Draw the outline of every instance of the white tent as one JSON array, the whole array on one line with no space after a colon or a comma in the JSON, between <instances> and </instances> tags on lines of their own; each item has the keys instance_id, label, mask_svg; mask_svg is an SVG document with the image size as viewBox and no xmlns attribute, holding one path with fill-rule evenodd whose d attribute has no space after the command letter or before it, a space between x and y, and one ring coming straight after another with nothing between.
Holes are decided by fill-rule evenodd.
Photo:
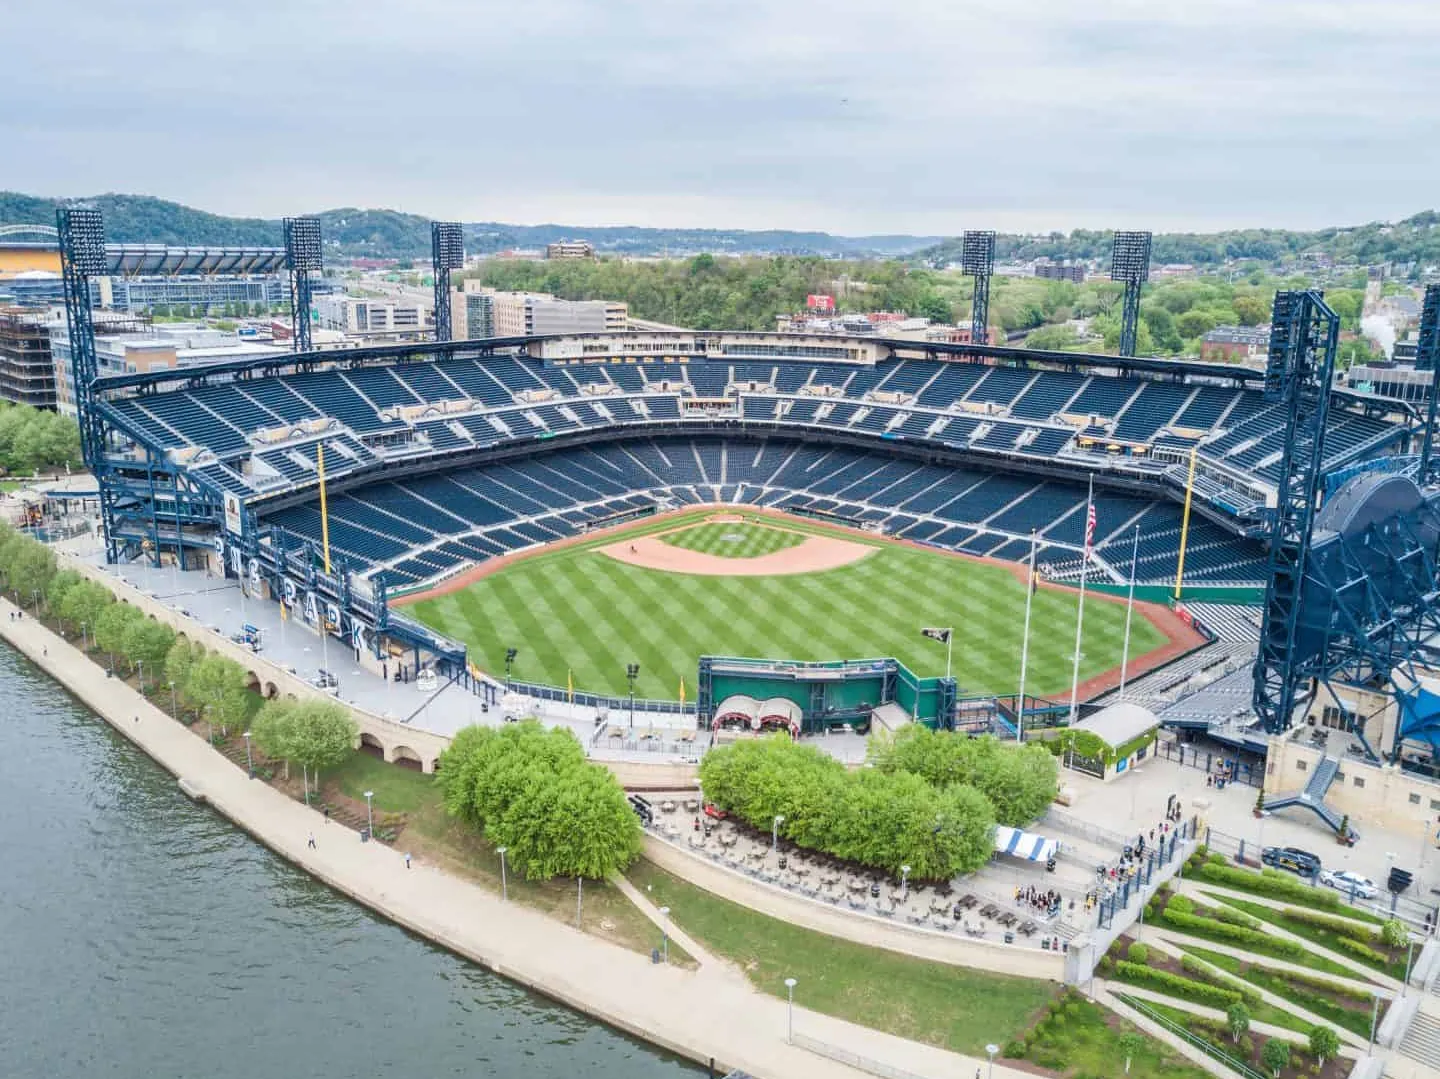
<instances>
[{"instance_id":1,"label":"white tent","mask_svg":"<svg viewBox=\"0 0 1440 1079\"><path fill-rule=\"evenodd\" d=\"M1056 840L998 824L995 836L995 850L999 853L1030 861L1046 861L1055 856L1058 846Z\"/></svg>"}]
</instances>

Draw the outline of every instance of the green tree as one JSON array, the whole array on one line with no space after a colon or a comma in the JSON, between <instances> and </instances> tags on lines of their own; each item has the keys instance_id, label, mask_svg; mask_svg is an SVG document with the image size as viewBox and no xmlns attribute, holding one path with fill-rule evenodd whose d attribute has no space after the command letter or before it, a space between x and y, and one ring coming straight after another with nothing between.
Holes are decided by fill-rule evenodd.
<instances>
[{"instance_id":1,"label":"green tree","mask_svg":"<svg viewBox=\"0 0 1440 1079\"><path fill-rule=\"evenodd\" d=\"M1325 1026L1316 1026L1311 1029L1309 1037L1309 1050L1322 1068L1328 1060L1333 1059L1338 1053L1340 1046L1340 1040L1336 1032L1333 1028Z\"/></svg>"},{"instance_id":2,"label":"green tree","mask_svg":"<svg viewBox=\"0 0 1440 1079\"><path fill-rule=\"evenodd\" d=\"M1124 1073L1129 1074L1133 1058L1145 1049L1145 1038L1135 1030L1126 1030L1117 1040L1117 1049L1124 1060Z\"/></svg>"},{"instance_id":3,"label":"green tree","mask_svg":"<svg viewBox=\"0 0 1440 1079\"><path fill-rule=\"evenodd\" d=\"M188 692L189 679L196 664L203 658L204 652L202 647L183 638L177 638L172 644L165 658L164 671L167 681L175 687L181 697L189 703L194 703Z\"/></svg>"},{"instance_id":4,"label":"green tree","mask_svg":"<svg viewBox=\"0 0 1440 1079\"><path fill-rule=\"evenodd\" d=\"M227 735L229 726L241 723L245 718L248 706L247 672L232 660L210 652L193 665L186 683L186 694L197 706L212 728L219 725L222 735Z\"/></svg>"},{"instance_id":5,"label":"green tree","mask_svg":"<svg viewBox=\"0 0 1440 1079\"><path fill-rule=\"evenodd\" d=\"M548 775L542 766L532 770L533 782L527 784L491 829L486 830L493 840L507 847L516 866L531 880L562 876L602 879L628 866L640 853L642 838L639 823L614 775L606 769L583 762Z\"/></svg>"},{"instance_id":6,"label":"green tree","mask_svg":"<svg viewBox=\"0 0 1440 1079\"><path fill-rule=\"evenodd\" d=\"M1397 919L1389 919L1382 924L1380 931L1381 940L1388 947L1398 949L1406 947L1410 941L1409 931L1404 922Z\"/></svg>"},{"instance_id":7,"label":"green tree","mask_svg":"<svg viewBox=\"0 0 1440 1079\"><path fill-rule=\"evenodd\" d=\"M122 641L122 652L130 663L140 669L144 690L143 673L147 667L153 680L160 675L162 666L176 639L174 631L168 626L148 617L144 617L132 621L125 631Z\"/></svg>"},{"instance_id":8,"label":"green tree","mask_svg":"<svg viewBox=\"0 0 1440 1079\"><path fill-rule=\"evenodd\" d=\"M82 636L93 642L101 614L115 602L112 593L103 585L95 581L84 580L67 590L60 603L59 614L69 624L82 630Z\"/></svg>"},{"instance_id":9,"label":"green tree","mask_svg":"<svg viewBox=\"0 0 1440 1079\"><path fill-rule=\"evenodd\" d=\"M268 757L285 762L287 780L289 775L289 765L294 757L293 728L292 717L297 705L294 700L277 698L265 702L251 724L251 734L257 748Z\"/></svg>"},{"instance_id":10,"label":"green tree","mask_svg":"<svg viewBox=\"0 0 1440 1079\"><path fill-rule=\"evenodd\" d=\"M57 572L51 579L46 588L46 605L48 610L59 617L63 625L66 620L63 609L63 602L67 593L84 582L84 578L76 571L67 569Z\"/></svg>"},{"instance_id":11,"label":"green tree","mask_svg":"<svg viewBox=\"0 0 1440 1079\"><path fill-rule=\"evenodd\" d=\"M130 627L133 623L145 617L138 609L127 603L116 602L105 608L98 617L94 629L94 638L98 647L110 655L112 663L116 654L123 653L125 640Z\"/></svg>"},{"instance_id":12,"label":"green tree","mask_svg":"<svg viewBox=\"0 0 1440 1079\"><path fill-rule=\"evenodd\" d=\"M1251 1020L1249 1010L1243 1002L1237 1001L1228 1008L1226 1014L1227 1025L1233 1041L1237 1043L1249 1031Z\"/></svg>"},{"instance_id":13,"label":"green tree","mask_svg":"<svg viewBox=\"0 0 1440 1079\"><path fill-rule=\"evenodd\" d=\"M13 555L6 567L7 579L22 603L29 601L35 596L44 594L49 583L56 573L56 559L52 550L27 537L17 536L13 542Z\"/></svg>"},{"instance_id":14,"label":"green tree","mask_svg":"<svg viewBox=\"0 0 1440 1079\"><path fill-rule=\"evenodd\" d=\"M1252 296L1237 296L1232 303L1234 311L1241 325L1246 326L1260 325L1270 318L1270 305L1258 297Z\"/></svg>"},{"instance_id":15,"label":"green tree","mask_svg":"<svg viewBox=\"0 0 1440 1079\"><path fill-rule=\"evenodd\" d=\"M348 708L334 700L305 700L288 713L289 732L283 740L289 748L287 758L301 763L304 770L307 801L311 776L318 791L320 771L340 764L353 752L358 733L358 727Z\"/></svg>"},{"instance_id":16,"label":"green tree","mask_svg":"<svg viewBox=\"0 0 1440 1079\"><path fill-rule=\"evenodd\" d=\"M1177 331L1183 338L1190 339L1200 337L1216 327L1217 322L1210 312L1205 310L1192 310L1179 315L1175 320L1175 327Z\"/></svg>"},{"instance_id":17,"label":"green tree","mask_svg":"<svg viewBox=\"0 0 1440 1079\"><path fill-rule=\"evenodd\" d=\"M1282 1070L1289 1066L1291 1053L1290 1044L1281 1039L1272 1037L1265 1043L1261 1055L1261 1062L1263 1067L1270 1071L1274 1079L1278 1079Z\"/></svg>"},{"instance_id":18,"label":"green tree","mask_svg":"<svg viewBox=\"0 0 1440 1079\"><path fill-rule=\"evenodd\" d=\"M1064 351L1074 349L1080 345L1074 330L1067 325L1047 325L1034 330L1025 339L1025 348L1048 351Z\"/></svg>"}]
</instances>

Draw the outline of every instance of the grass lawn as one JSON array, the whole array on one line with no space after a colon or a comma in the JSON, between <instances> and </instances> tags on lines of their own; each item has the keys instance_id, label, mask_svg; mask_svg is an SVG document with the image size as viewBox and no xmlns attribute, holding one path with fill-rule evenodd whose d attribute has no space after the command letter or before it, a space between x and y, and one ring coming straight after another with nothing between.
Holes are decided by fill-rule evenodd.
<instances>
[{"instance_id":1,"label":"grass lawn","mask_svg":"<svg viewBox=\"0 0 1440 1079\"><path fill-rule=\"evenodd\" d=\"M753 558L797 546L807 538L804 534L754 524L718 523L702 524L662 535L660 541L674 547L722 557L739 558Z\"/></svg>"},{"instance_id":2,"label":"grass lawn","mask_svg":"<svg viewBox=\"0 0 1440 1079\"><path fill-rule=\"evenodd\" d=\"M1110 979L1169 996L1202 1007L1216 1008L1223 1011L1223 1006L1206 1000L1199 992L1192 994L1183 986L1171 986L1128 975L1117 969L1105 975ZM1261 1000L1245 1002L1253 1020L1289 1029L1307 1036L1313 1024L1298 1019L1281 1008ZM1155 960L1168 958L1157 952L1152 952L1149 966L1166 970L1196 987L1207 984L1233 990L1239 989L1233 982L1216 975L1197 976L1194 972L1181 970L1173 960L1163 964Z\"/></svg>"},{"instance_id":3,"label":"grass lawn","mask_svg":"<svg viewBox=\"0 0 1440 1079\"><path fill-rule=\"evenodd\" d=\"M1184 872L1187 879L1205 881L1218 887L1249 893L1278 902L1311 908L1327 913L1379 925L1386 919L1348 903L1340 892L1321 885L1309 885L1288 874L1278 877L1269 875L1226 862L1222 866L1203 858L1192 858ZM1274 881L1287 879L1290 886L1276 886Z\"/></svg>"},{"instance_id":4,"label":"grass lawn","mask_svg":"<svg viewBox=\"0 0 1440 1079\"><path fill-rule=\"evenodd\" d=\"M1388 974L1398 979L1404 977L1406 964L1405 952L1401 950L1398 956L1377 941L1369 945L1383 954L1392 954L1390 961L1382 964L1372 962L1341 947L1338 942L1342 938L1341 934L1286 915L1283 910L1207 892L1213 898L1265 922L1281 927L1295 936L1350 959L1362 965ZM1354 973L1347 970L1348 976L1355 977Z\"/></svg>"},{"instance_id":5,"label":"grass lawn","mask_svg":"<svg viewBox=\"0 0 1440 1079\"><path fill-rule=\"evenodd\" d=\"M1306 950L1296 955L1285 954L1280 948L1269 949L1258 941L1239 946L1225 934L1223 925L1215 921L1215 908L1197 905L1195 913L1200 917L1216 923L1218 927L1213 931L1204 926L1179 926L1164 919L1163 912L1155 921L1155 925L1162 925L1167 931L1196 940L1243 948L1261 955L1282 960L1329 974L1352 978L1356 976L1353 970L1315 951Z\"/></svg>"},{"instance_id":6,"label":"grass lawn","mask_svg":"<svg viewBox=\"0 0 1440 1079\"><path fill-rule=\"evenodd\" d=\"M796 1001L805 1007L903 1037L982 1057L985 1044L1017 1038L1056 991L1049 983L922 960L833 938L747 909L719 898L641 859L628 873L632 882L643 891L648 889L655 903L669 906L673 920L710 950L740 966L757 989L785 998L784 978L797 978Z\"/></svg>"},{"instance_id":7,"label":"grass lawn","mask_svg":"<svg viewBox=\"0 0 1440 1079\"><path fill-rule=\"evenodd\" d=\"M1053 1003L1047 1015L1019 1044L1005 1043L1004 1055L1013 1059L1024 1059L1071 1079L1091 1079L1121 1075L1125 1064L1118 1040L1126 1031L1137 1029L1108 1010L1071 990ZM1130 1075L1145 1079L1208 1079L1209 1073L1187 1061L1169 1047L1141 1032L1145 1040L1143 1046L1131 1060Z\"/></svg>"},{"instance_id":8,"label":"grass lawn","mask_svg":"<svg viewBox=\"0 0 1440 1079\"><path fill-rule=\"evenodd\" d=\"M1005 568L881 542L873 555L848 566L809 574L750 577L700 576L649 570L623 564L584 545L545 552L519 561L460 590L408 606L406 611L444 634L467 643L480 666L501 671L507 647L519 649L512 672L517 679L564 686L571 670L576 688L619 695L626 692L625 665L639 663L638 695L673 700L682 677L693 684L699 655L711 654L806 660L827 660L893 656L924 677L944 674L945 646L921 637L921 626L955 626L955 675L967 692L1012 692L1017 683L1025 596L1024 585ZM1029 677L1034 693L1053 695L1069 688L1077 602L1075 592L1043 589L1034 598ZM1123 638L1124 606L1091 598L1085 613L1082 680L1119 666ZM1164 643L1164 635L1144 618L1135 620L1130 653L1135 657ZM800 532L824 530L796 525Z\"/></svg>"},{"instance_id":9,"label":"grass lawn","mask_svg":"<svg viewBox=\"0 0 1440 1079\"><path fill-rule=\"evenodd\" d=\"M1242 1036L1238 1044L1230 1035L1224 1021L1202 1018L1188 1012L1151 1001L1121 996L1125 1002L1138 1010L1145 1009L1158 1014L1233 1059L1238 1059L1253 1070L1265 1075L1270 1073L1262 1066L1260 1057L1266 1043L1271 1039L1265 1035L1253 1033ZM1346 1058L1331 1059L1323 1070L1316 1069L1308 1051L1307 1039L1282 1038L1291 1047L1290 1064L1280 1072L1280 1079L1339 1079L1348 1074L1354 1063Z\"/></svg>"},{"instance_id":10,"label":"grass lawn","mask_svg":"<svg viewBox=\"0 0 1440 1079\"><path fill-rule=\"evenodd\" d=\"M501 891L500 858L479 833L445 813L435 778L357 751L340 766L322 774L322 787L327 801L341 794L364 812L364 791L373 790L375 815L404 814L407 822L395 846L497 893ZM606 882L586 881L583 894L582 929L645 955L662 944L660 930L615 887ZM578 886L573 879L527 882L510 869L507 875L508 897L574 925ZM693 968L694 960L672 941L669 948L671 964Z\"/></svg>"},{"instance_id":11,"label":"grass lawn","mask_svg":"<svg viewBox=\"0 0 1440 1079\"><path fill-rule=\"evenodd\" d=\"M1186 952L1257 987L1262 988L1305 1009L1318 1017L1368 1039L1371 1025L1373 995L1362 990L1339 992L1323 989L1296 977L1293 972L1270 968L1225 954L1199 948L1185 948ZM1268 1022L1272 1021L1252 1011L1252 1018Z\"/></svg>"}]
</instances>

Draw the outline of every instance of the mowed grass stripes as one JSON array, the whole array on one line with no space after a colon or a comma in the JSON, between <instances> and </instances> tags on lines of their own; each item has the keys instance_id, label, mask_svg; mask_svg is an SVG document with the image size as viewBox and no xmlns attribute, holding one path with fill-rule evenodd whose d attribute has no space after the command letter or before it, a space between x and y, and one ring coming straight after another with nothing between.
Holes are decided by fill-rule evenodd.
<instances>
[{"instance_id":1,"label":"mowed grass stripes","mask_svg":"<svg viewBox=\"0 0 1440 1079\"><path fill-rule=\"evenodd\" d=\"M675 547L720 557L741 558L754 558L797 546L807 538L804 534L767 527L740 523L707 523L660 536L661 541Z\"/></svg>"},{"instance_id":2,"label":"mowed grass stripes","mask_svg":"<svg viewBox=\"0 0 1440 1079\"><path fill-rule=\"evenodd\" d=\"M922 626L955 626L954 672L963 693L1013 693L1017 688L1025 595L1022 583L1003 568L899 547L883 546L862 561L835 570L784 576L736 577L686 575L631 567L598 552L559 550L519 562L454 593L416 603L408 612L439 631L469 644L473 659L488 671L501 671L506 647L520 650L512 671L517 679L564 686L570 670L577 689L620 695L626 691L625 664L640 664L637 695L674 700L682 675L692 700L699 655L720 654L803 660L825 660L893 656L924 676L944 674L946 646L920 636ZM1034 598L1028 691L1054 697L1069 691L1077 606L1075 593L1041 590ZM1090 597L1085 610L1082 680L1120 665L1125 606ZM1165 637L1144 618L1136 617L1132 633L1132 658L1162 644Z\"/></svg>"}]
</instances>

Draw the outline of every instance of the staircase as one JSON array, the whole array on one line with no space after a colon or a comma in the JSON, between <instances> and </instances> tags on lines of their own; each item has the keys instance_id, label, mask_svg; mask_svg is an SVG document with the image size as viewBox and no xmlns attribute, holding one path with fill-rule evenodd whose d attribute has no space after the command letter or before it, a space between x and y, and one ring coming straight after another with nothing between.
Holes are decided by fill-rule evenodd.
<instances>
[{"instance_id":1,"label":"staircase","mask_svg":"<svg viewBox=\"0 0 1440 1079\"><path fill-rule=\"evenodd\" d=\"M1440 1074L1440 1021L1422 1011L1416 1013L1405 1036L1398 1047L1401 1054L1425 1065L1437 1074Z\"/></svg>"},{"instance_id":2,"label":"staircase","mask_svg":"<svg viewBox=\"0 0 1440 1079\"><path fill-rule=\"evenodd\" d=\"M1264 810L1271 811L1298 805L1310 809L1338 834L1343 819L1341 814L1324 804L1324 799L1339 769L1339 760L1323 756L1303 790L1270 796L1264 803Z\"/></svg>"}]
</instances>

